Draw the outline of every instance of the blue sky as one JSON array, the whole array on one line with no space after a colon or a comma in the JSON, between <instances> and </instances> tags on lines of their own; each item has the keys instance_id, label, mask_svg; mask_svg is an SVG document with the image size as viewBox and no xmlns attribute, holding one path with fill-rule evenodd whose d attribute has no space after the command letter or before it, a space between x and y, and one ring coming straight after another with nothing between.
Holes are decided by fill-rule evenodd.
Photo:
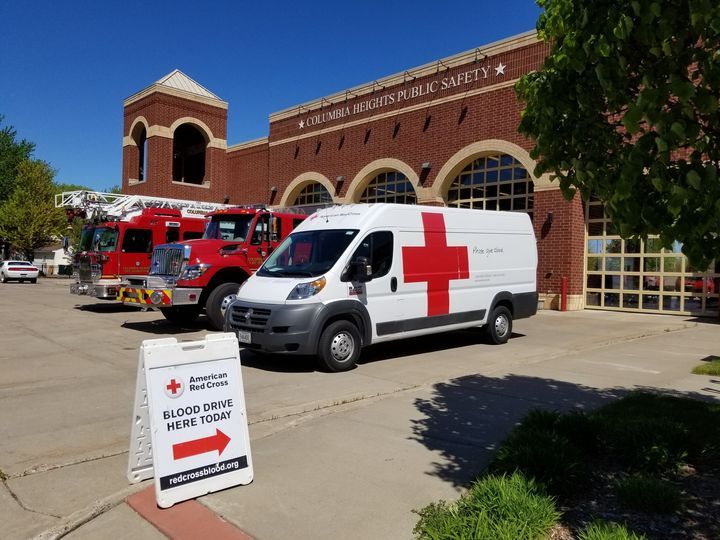
<instances>
[{"instance_id":1,"label":"blue sky","mask_svg":"<svg viewBox=\"0 0 720 540\"><path fill-rule=\"evenodd\" d=\"M37 143L35 157L48 161L57 171L56 181L102 189L121 184L123 100L177 68L229 103L228 145L267 136L269 114L317 98L533 29L540 11L531 0L479 1L352 2L306 1L285 2L137 1L5 1L0 2L0 114L6 116L3 125L14 125L20 137Z\"/></svg>"}]
</instances>

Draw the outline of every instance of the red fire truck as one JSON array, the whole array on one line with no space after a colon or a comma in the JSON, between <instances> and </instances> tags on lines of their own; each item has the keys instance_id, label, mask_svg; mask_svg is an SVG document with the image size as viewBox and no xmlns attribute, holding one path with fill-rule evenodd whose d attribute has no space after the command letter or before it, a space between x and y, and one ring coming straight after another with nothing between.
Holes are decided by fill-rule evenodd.
<instances>
[{"instance_id":1,"label":"red fire truck","mask_svg":"<svg viewBox=\"0 0 720 540\"><path fill-rule=\"evenodd\" d=\"M209 214L210 221L202 239L159 245L153 250L150 273L145 277L128 277L126 286L121 287L119 297L121 301L147 308L158 308L169 321L179 324L193 321L204 308L213 329L222 330L225 309L230 302L234 300L239 287L262 263L265 259L294 228L305 218L306 214L284 211L270 210L264 207L237 207L215 211Z\"/></svg>"},{"instance_id":2,"label":"red fire truck","mask_svg":"<svg viewBox=\"0 0 720 540\"><path fill-rule=\"evenodd\" d=\"M227 205L194 201L87 191L72 191L56 195L55 206L65 208L70 219L78 215L88 220L82 230L80 242L73 257L73 271L75 282L71 286L71 293L111 300L116 299L123 275L148 275L153 246L164 243L201 237L207 222L204 216L210 211L226 207Z\"/></svg>"}]
</instances>

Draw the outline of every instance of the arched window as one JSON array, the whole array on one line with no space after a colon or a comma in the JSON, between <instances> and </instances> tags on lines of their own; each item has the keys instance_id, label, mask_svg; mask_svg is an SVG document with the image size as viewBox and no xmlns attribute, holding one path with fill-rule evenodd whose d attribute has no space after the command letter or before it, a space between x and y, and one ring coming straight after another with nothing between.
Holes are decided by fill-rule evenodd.
<instances>
[{"instance_id":1,"label":"arched window","mask_svg":"<svg viewBox=\"0 0 720 540\"><path fill-rule=\"evenodd\" d=\"M147 157L148 159L147 150L148 148L147 133L145 126L141 123L137 123L132 134L132 138L138 149L138 159L136 172L136 180L141 182L146 180L148 172L147 167Z\"/></svg>"},{"instance_id":2,"label":"arched window","mask_svg":"<svg viewBox=\"0 0 720 540\"><path fill-rule=\"evenodd\" d=\"M175 130L173 138L173 181L194 184L202 184L205 176L205 163L207 140L201 131L191 124L183 124Z\"/></svg>"},{"instance_id":3,"label":"arched window","mask_svg":"<svg viewBox=\"0 0 720 540\"><path fill-rule=\"evenodd\" d=\"M416 204L416 195L412 184L405 175L397 171L387 171L379 174L369 182L359 201L365 203L374 203L381 202L385 203Z\"/></svg>"},{"instance_id":4,"label":"arched window","mask_svg":"<svg viewBox=\"0 0 720 540\"><path fill-rule=\"evenodd\" d=\"M454 180L448 190L447 201L448 206L492 210L521 211L533 215L533 183L527 171L517 159L507 154L494 154L476 158L466 166Z\"/></svg>"},{"instance_id":5,"label":"arched window","mask_svg":"<svg viewBox=\"0 0 720 540\"><path fill-rule=\"evenodd\" d=\"M297 197L294 206L321 206L333 203L333 198L324 185L318 182L311 182L304 187Z\"/></svg>"}]
</instances>

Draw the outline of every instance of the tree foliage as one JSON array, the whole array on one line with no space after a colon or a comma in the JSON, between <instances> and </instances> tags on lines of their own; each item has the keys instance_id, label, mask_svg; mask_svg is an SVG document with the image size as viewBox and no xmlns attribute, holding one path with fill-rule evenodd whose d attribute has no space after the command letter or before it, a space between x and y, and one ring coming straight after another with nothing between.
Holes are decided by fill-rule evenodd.
<instances>
[{"instance_id":1,"label":"tree foliage","mask_svg":"<svg viewBox=\"0 0 720 540\"><path fill-rule=\"evenodd\" d=\"M578 189L586 200L591 194L599 197L621 235L626 238L658 234L666 247L678 239L693 266L706 268L712 258L720 256L720 186L718 175L720 156L720 3L715 0L538 0L544 10L538 22L539 35L553 47L541 70L524 76L515 87L520 99L526 103L519 129L536 143L531 155L538 160L535 174L549 173L558 180L565 196L571 198Z\"/></svg>"},{"instance_id":2,"label":"tree foliage","mask_svg":"<svg viewBox=\"0 0 720 540\"><path fill-rule=\"evenodd\" d=\"M0 202L4 201L9 198L15 188L16 184L17 167L22 162L30 158L35 148L34 144L24 139L17 141L17 131L11 126L6 126L2 127L4 116L0 114Z\"/></svg>"},{"instance_id":3,"label":"tree foliage","mask_svg":"<svg viewBox=\"0 0 720 540\"><path fill-rule=\"evenodd\" d=\"M0 204L0 236L24 253L27 258L32 260L34 250L50 243L61 235L67 224L65 212L61 209L55 208L54 203L55 186L53 182L53 171L47 163L37 160L25 160L18 165L16 178L17 186L10 197Z\"/></svg>"}]
</instances>

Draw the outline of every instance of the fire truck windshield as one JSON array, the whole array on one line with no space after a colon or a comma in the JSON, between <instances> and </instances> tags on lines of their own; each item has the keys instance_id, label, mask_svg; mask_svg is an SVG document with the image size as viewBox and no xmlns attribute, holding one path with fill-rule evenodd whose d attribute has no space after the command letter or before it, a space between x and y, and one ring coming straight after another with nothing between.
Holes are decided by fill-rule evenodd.
<instances>
[{"instance_id":1,"label":"fire truck windshield","mask_svg":"<svg viewBox=\"0 0 720 540\"><path fill-rule=\"evenodd\" d=\"M107 227L96 227L94 231L92 242L92 250L102 252L111 252L116 250L119 231L113 228Z\"/></svg>"},{"instance_id":2,"label":"fire truck windshield","mask_svg":"<svg viewBox=\"0 0 720 540\"><path fill-rule=\"evenodd\" d=\"M87 226L82 229L81 234L80 241L78 247L78 251L88 251L91 249L93 236L95 230L93 226Z\"/></svg>"},{"instance_id":3,"label":"fire truck windshield","mask_svg":"<svg viewBox=\"0 0 720 540\"><path fill-rule=\"evenodd\" d=\"M244 215L219 215L213 216L205 231L203 239L217 239L235 241L245 241L248 235L249 228L254 216L252 215L242 214Z\"/></svg>"}]
</instances>

